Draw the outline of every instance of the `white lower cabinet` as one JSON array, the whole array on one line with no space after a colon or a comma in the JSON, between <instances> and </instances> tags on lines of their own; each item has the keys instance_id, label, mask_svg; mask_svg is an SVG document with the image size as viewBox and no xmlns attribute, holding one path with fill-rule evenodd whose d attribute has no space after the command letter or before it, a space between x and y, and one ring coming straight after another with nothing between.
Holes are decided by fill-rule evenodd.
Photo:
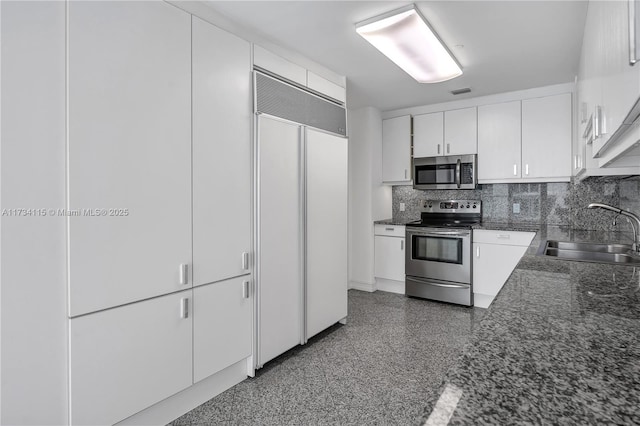
<instances>
[{"instance_id":1,"label":"white lower cabinet","mask_svg":"<svg viewBox=\"0 0 640 426\"><path fill-rule=\"evenodd\" d=\"M473 280L474 306L483 308L487 308L501 289L526 251L535 235L533 232L496 231L484 230L474 230L473 235Z\"/></svg>"},{"instance_id":2,"label":"white lower cabinet","mask_svg":"<svg viewBox=\"0 0 640 426\"><path fill-rule=\"evenodd\" d=\"M251 277L247 275L236 278L212 284L194 288L193 321L193 381L197 382L245 358L251 357L252 341L252 312L253 308L252 285Z\"/></svg>"},{"instance_id":3,"label":"white lower cabinet","mask_svg":"<svg viewBox=\"0 0 640 426\"><path fill-rule=\"evenodd\" d=\"M70 320L70 424L78 425L114 424L192 385L192 337L193 327L190 312L192 297L192 289L76 318Z\"/></svg>"},{"instance_id":4,"label":"white lower cabinet","mask_svg":"<svg viewBox=\"0 0 640 426\"><path fill-rule=\"evenodd\" d=\"M390 280L402 282L402 293L404 293L405 269L405 226L375 225L374 248L375 253L374 268L374 275L379 289L387 291L393 291L393 289L385 288L389 284L383 280Z\"/></svg>"},{"instance_id":5,"label":"white lower cabinet","mask_svg":"<svg viewBox=\"0 0 640 426\"><path fill-rule=\"evenodd\" d=\"M252 355L253 295L250 274L240 277L76 318L70 319L71 425L79 425L116 423Z\"/></svg>"}]
</instances>

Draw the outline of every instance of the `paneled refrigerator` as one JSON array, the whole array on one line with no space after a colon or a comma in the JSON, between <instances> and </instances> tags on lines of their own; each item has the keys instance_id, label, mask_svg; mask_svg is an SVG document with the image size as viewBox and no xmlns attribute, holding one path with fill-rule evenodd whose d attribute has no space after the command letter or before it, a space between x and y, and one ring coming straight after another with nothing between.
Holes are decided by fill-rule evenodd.
<instances>
[{"instance_id":1,"label":"paneled refrigerator","mask_svg":"<svg viewBox=\"0 0 640 426\"><path fill-rule=\"evenodd\" d=\"M348 140L344 137L258 111L256 122L255 168L256 186L256 231L257 353L256 367L260 367L265 363L308 339L339 321L345 321L347 316L347 165Z\"/></svg>"}]
</instances>

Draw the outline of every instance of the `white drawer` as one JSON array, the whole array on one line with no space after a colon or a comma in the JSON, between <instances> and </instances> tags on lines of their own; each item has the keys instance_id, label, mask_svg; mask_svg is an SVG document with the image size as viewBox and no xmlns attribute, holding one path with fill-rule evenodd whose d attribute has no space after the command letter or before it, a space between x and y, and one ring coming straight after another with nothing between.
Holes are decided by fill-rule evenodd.
<instances>
[{"instance_id":1,"label":"white drawer","mask_svg":"<svg viewBox=\"0 0 640 426\"><path fill-rule=\"evenodd\" d=\"M473 243L484 243L506 245L525 246L529 246L535 235L535 232L507 231L481 230L473 230Z\"/></svg>"},{"instance_id":2,"label":"white drawer","mask_svg":"<svg viewBox=\"0 0 640 426\"><path fill-rule=\"evenodd\" d=\"M388 225L376 224L374 228L374 235L389 236L400 237L405 238L405 225Z\"/></svg>"}]
</instances>

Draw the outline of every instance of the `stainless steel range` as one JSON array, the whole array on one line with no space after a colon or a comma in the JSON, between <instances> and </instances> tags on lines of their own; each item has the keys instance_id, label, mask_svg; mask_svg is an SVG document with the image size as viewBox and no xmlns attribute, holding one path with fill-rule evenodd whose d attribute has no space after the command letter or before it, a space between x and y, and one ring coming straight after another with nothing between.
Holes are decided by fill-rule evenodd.
<instances>
[{"instance_id":1,"label":"stainless steel range","mask_svg":"<svg viewBox=\"0 0 640 426\"><path fill-rule=\"evenodd\" d=\"M481 222L481 200L424 200L421 220L407 224L406 229L407 248L406 253L406 284L405 291L407 295L469 306L473 306L472 265L472 226Z\"/></svg>"}]
</instances>

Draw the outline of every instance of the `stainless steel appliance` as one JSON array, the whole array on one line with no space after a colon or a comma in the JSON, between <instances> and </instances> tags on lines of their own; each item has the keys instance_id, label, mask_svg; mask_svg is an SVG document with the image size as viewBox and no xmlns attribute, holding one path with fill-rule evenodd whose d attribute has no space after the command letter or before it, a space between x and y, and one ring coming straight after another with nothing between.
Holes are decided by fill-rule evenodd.
<instances>
[{"instance_id":1,"label":"stainless steel appliance","mask_svg":"<svg viewBox=\"0 0 640 426\"><path fill-rule=\"evenodd\" d=\"M472 226L481 222L481 200L425 200L421 214L421 220L406 225L406 242L407 246L405 267L406 271L405 291L407 295L469 306L473 306L472 253Z\"/></svg>"},{"instance_id":2,"label":"stainless steel appliance","mask_svg":"<svg viewBox=\"0 0 640 426\"><path fill-rule=\"evenodd\" d=\"M477 157L474 153L473 155L451 156L426 157L413 159L413 168L414 188L419 189L475 189L477 182Z\"/></svg>"}]
</instances>

